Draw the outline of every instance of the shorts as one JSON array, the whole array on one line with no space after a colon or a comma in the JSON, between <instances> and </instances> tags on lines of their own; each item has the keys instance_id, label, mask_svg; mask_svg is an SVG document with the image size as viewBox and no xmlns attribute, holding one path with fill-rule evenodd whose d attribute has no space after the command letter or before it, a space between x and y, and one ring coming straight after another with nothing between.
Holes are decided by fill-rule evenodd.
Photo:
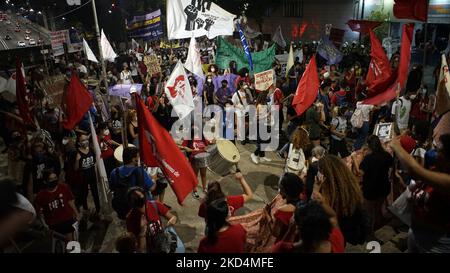
<instances>
[{"instance_id":1,"label":"shorts","mask_svg":"<svg viewBox=\"0 0 450 273\"><path fill-rule=\"evenodd\" d=\"M74 232L75 230L73 226L73 225L75 222L76 221L72 219L67 221L49 226L49 229L59 233L62 234L66 234Z\"/></svg>"}]
</instances>

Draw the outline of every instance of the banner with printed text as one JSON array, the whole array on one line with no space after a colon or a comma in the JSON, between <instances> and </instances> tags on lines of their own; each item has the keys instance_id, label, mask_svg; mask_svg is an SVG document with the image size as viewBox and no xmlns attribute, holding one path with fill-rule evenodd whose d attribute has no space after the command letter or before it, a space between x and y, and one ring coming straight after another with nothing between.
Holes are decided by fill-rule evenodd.
<instances>
[{"instance_id":1,"label":"banner with printed text","mask_svg":"<svg viewBox=\"0 0 450 273\"><path fill-rule=\"evenodd\" d=\"M272 69L260 73L256 73L255 76L255 86L256 90L260 91L264 91L268 89L274 82L274 72Z\"/></svg>"}]
</instances>

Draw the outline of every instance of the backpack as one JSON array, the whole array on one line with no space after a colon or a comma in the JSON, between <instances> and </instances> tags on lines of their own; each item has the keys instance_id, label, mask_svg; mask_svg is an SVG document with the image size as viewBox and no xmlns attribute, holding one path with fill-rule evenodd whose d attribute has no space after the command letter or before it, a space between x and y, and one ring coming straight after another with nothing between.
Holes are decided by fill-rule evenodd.
<instances>
[{"instance_id":1,"label":"backpack","mask_svg":"<svg viewBox=\"0 0 450 273\"><path fill-rule=\"evenodd\" d=\"M145 210L145 215L147 219L148 223L146 238L147 244L147 253L173 253L177 250L178 236L174 232L169 229L164 229L160 221L149 221L148 216ZM159 217L159 211L155 202L156 201L150 201L155 212ZM147 204L145 207L147 211L147 206Z\"/></svg>"},{"instance_id":2,"label":"backpack","mask_svg":"<svg viewBox=\"0 0 450 273\"><path fill-rule=\"evenodd\" d=\"M119 219L125 220L127 215L131 208L128 203L127 194L128 196L128 191L131 187L131 180L133 176L137 175L136 179L136 186L144 188L143 170L136 172L137 168L132 171L126 176L120 175L119 168L115 168L115 175L118 181L117 183L113 185L111 189L114 193L111 203L114 210L117 214Z\"/></svg>"},{"instance_id":3,"label":"backpack","mask_svg":"<svg viewBox=\"0 0 450 273\"><path fill-rule=\"evenodd\" d=\"M285 172L299 174L306 171L305 158L304 154L302 150L297 150L294 148L292 142L289 147L288 159L287 157Z\"/></svg>"},{"instance_id":4,"label":"backpack","mask_svg":"<svg viewBox=\"0 0 450 273\"><path fill-rule=\"evenodd\" d=\"M364 120L363 122L363 117L361 108L356 108L356 109L352 115L350 121L353 127L356 128L361 128L363 126Z\"/></svg>"}]
</instances>

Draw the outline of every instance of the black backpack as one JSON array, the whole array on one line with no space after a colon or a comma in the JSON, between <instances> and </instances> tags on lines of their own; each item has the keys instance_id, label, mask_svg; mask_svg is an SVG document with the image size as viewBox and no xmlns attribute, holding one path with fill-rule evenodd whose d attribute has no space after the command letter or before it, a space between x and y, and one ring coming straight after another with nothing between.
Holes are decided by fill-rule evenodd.
<instances>
[{"instance_id":1,"label":"black backpack","mask_svg":"<svg viewBox=\"0 0 450 273\"><path fill-rule=\"evenodd\" d=\"M132 171L126 176L120 175L119 168L115 168L115 175L118 181L115 185L111 188L113 192L112 206L114 210L115 210L117 214L119 219L125 220L127 215L131 208L130 208L127 197L129 189L132 187L131 181L134 176L136 176L136 185L144 189L144 185L143 168L136 168Z\"/></svg>"}]
</instances>

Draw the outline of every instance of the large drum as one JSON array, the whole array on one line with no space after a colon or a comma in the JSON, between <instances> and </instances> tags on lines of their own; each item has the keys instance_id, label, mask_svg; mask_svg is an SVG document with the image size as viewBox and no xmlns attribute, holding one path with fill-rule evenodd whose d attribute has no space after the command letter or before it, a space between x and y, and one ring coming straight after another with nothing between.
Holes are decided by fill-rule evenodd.
<instances>
[{"instance_id":1,"label":"large drum","mask_svg":"<svg viewBox=\"0 0 450 273\"><path fill-rule=\"evenodd\" d=\"M124 162L123 161L123 155L124 147L125 146L121 145L117 147L114 152L114 156L116 160L120 163ZM128 144L129 147L134 147L136 146L132 144Z\"/></svg>"},{"instance_id":2,"label":"large drum","mask_svg":"<svg viewBox=\"0 0 450 273\"><path fill-rule=\"evenodd\" d=\"M240 159L240 155L238 150L232 142L228 140L217 140L216 145L212 146L208 149L210 154L208 168L211 171L219 175L224 176L228 175L233 167L238 163Z\"/></svg>"},{"instance_id":3,"label":"large drum","mask_svg":"<svg viewBox=\"0 0 450 273\"><path fill-rule=\"evenodd\" d=\"M195 166L199 169L208 167L210 154L207 152L203 152L194 156L194 158Z\"/></svg>"}]
</instances>

